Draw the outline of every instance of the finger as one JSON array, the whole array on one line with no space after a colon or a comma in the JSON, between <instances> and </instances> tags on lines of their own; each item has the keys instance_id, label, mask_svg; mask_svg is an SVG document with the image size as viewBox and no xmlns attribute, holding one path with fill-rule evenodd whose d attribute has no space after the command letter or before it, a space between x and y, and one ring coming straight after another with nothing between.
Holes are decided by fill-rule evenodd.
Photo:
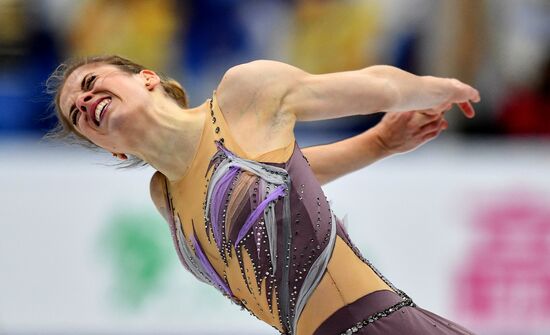
<instances>
[{"instance_id":1,"label":"finger","mask_svg":"<svg viewBox=\"0 0 550 335\"><path fill-rule=\"evenodd\" d=\"M450 110L451 109L453 104L450 102L446 103L444 103L439 106L435 108L438 112L443 113Z\"/></svg>"},{"instance_id":2,"label":"finger","mask_svg":"<svg viewBox=\"0 0 550 335\"><path fill-rule=\"evenodd\" d=\"M445 111L441 111L435 112L434 113L435 109L430 109L432 110L428 110L420 111L416 114L421 116L420 117L418 121L418 125L419 127L423 127L430 123L441 119Z\"/></svg>"},{"instance_id":3,"label":"finger","mask_svg":"<svg viewBox=\"0 0 550 335\"><path fill-rule=\"evenodd\" d=\"M438 107L433 108L416 111L420 114L426 116L432 116L436 115L436 116L440 114L440 110L438 110Z\"/></svg>"},{"instance_id":4,"label":"finger","mask_svg":"<svg viewBox=\"0 0 550 335\"><path fill-rule=\"evenodd\" d=\"M436 115L441 113L451 108L452 107L452 103L448 102L446 102L439 105L429 109L422 110L421 112L425 115Z\"/></svg>"},{"instance_id":5,"label":"finger","mask_svg":"<svg viewBox=\"0 0 550 335\"><path fill-rule=\"evenodd\" d=\"M428 110L430 111L426 110L424 111L420 111L416 114L419 115L421 115L426 118L429 119L435 119L441 116L442 112L443 111Z\"/></svg>"},{"instance_id":6,"label":"finger","mask_svg":"<svg viewBox=\"0 0 550 335\"><path fill-rule=\"evenodd\" d=\"M480 102L480 94L478 90L469 85L464 84L467 88L468 99L473 102L477 103Z\"/></svg>"},{"instance_id":7,"label":"finger","mask_svg":"<svg viewBox=\"0 0 550 335\"><path fill-rule=\"evenodd\" d=\"M442 114L431 114L427 115L424 115L418 119L417 126L420 129L427 126L428 125L435 122L436 124L442 118Z\"/></svg>"},{"instance_id":8,"label":"finger","mask_svg":"<svg viewBox=\"0 0 550 335\"><path fill-rule=\"evenodd\" d=\"M413 118L416 113L415 111L407 111L405 112L386 112L384 118L389 119L404 121L407 121Z\"/></svg>"},{"instance_id":9,"label":"finger","mask_svg":"<svg viewBox=\"0 0 550 335\"><path fill-rule=\"evenodd\" d=\"M443 120L441 127L442 130L446 130L448 127L448 121L444 119Z\"/></svg>"},{"instance_id":10,"label":"finger","mask_svg":"<svg viewBox=\"0 0 550 335\"><path fill-rule=\"evenodd\" d=\"M439 130L442 125L442 123L444 120L440 118L438 118L438 119L427 124L420 128L416 135L424 136L427 132L428 133Z\"/></svg>"},{"instance_id":11,"label":"finger","mask_svg":"<svg viewBox=\"0 0 550 335\"><path fill-rule=\"evenodd\" d=\"M431 140L435 138L439 135L440 131L441 130L437 130L426 134L422 136L421 141L424 142Z\"/></svg>"},{"instance_id":12,"label":"finger","mask_svg":"<svg viewBox=\"0 0 550 335\"><path fill-rule=\"evenodd\" d=\"M460 101L466 99L470 100L474 102L480 102L480 97L479 93L476 89L469 85L464 83L457 79L451 77L450 82L454 89L454 101Z\"/></svg>"},{"instance_id":13,"label":"finger","mask_svg":"<svg viewBox=\"0 0 550 335\"><path fill-rule=\"evenodd\" d=\"M473 99L472 100L473 102L478 103L481 101L480 94L478 90L474 89L475 95Z\"/></svg>"},{"instance_id":14,"label":"finger","mask_svg":"<svg viewBox=\"0 0 550 335\"><path fill-rule=\"evenodd\" d=\"M469 118L473 118L475 116L475 112L473 107L469 101L461 103L459 103L457 104L462 111L465 116Z\"/></svg>"}]
</instances>

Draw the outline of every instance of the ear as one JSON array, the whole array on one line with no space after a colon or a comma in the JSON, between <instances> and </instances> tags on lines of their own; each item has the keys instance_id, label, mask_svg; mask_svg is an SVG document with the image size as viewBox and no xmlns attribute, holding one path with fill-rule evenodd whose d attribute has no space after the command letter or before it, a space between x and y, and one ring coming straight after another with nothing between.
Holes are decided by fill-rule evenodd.
<instances>
[{"instance_id":1,"label":"ear","mask_svg":"<svg viewBox=\"0 0 550 335\"><path fill-rule=\"evenodd\" d=\"M126 154L122 153L112 153L113 157L115 157L121 160L127 160L128 158Z\"/></svg>"},{"instance_id":2,"label":"ear","mask_svg":"<svg viewBox=\"0 0 550 335\"><path fill-rule=\"evenodd\" d=\"M145 85L148 90L153 90L156 86L160 84L161 81L160 78L154 71L150 70L143 70L139 72L140 77L144 80Z\"/></svg>"}]
</instances>

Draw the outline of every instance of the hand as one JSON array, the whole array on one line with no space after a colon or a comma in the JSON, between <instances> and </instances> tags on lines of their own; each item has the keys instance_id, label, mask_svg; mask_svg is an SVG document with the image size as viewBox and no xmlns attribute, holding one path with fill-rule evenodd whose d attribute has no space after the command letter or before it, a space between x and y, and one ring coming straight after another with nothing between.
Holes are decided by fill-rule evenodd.
<instances>
[{"instance_id":1,"label":"hand","mask_svg":"<svg viewBox=\"0 0 550 335\"><path fill-rule=\"evenodd\" d=\"M428 114L437 113L442 110L453 104L457 104L467 118L472 118L476 115L473 107L472 107L471 102L480 102L480 94L476 89L456 79L447 79L427 76L425 79L432 83L433 87L439 86L442 90L441 94L437 94L432 97L431 101L425 101L426 105L429 109L423 110Z\"/></svg>"},{"instance_id":2,"label":"hand","mask_svg":"<svg viewBox=\"0 0 550 335\"><path fill-rule=\"evenodd\" d=\"M437 108L419 111L397 112L388 112L379 123L379 124L370 130L375 132L378 144L387 155L410 151L437 137L440 132L448 128L448 123L444 117L445 112L451 109L452 105L448 104Z\"/></svg>"}]
</instances>

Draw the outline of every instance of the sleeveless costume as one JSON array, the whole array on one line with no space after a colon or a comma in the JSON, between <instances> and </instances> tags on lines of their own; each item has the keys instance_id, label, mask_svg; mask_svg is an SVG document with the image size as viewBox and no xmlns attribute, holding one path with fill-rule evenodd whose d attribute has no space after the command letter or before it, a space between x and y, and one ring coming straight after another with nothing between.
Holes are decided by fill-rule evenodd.
<instances>
[{"instance_id":1,"label":"sleeveless costume","mask_svg":"<svg viewBox=\"0 0 550 335\"><path fill-rule=\"evenodd\" d=\"M186 175L177 182L168 182L165 177L164 193L172 236L180 261L196 278L214 287L233 302L284 334L292 335L389 334L429 335L434 334L474 334L462 327L415 305L405 293L395 287L372 266L352 243L341 221L334 215L317 179L294 139L285 147L251 158L240 147L234 139L219 107L214 93L209 102L211 115L206 117L198 148Z\"/></svg>"}]
</instances>

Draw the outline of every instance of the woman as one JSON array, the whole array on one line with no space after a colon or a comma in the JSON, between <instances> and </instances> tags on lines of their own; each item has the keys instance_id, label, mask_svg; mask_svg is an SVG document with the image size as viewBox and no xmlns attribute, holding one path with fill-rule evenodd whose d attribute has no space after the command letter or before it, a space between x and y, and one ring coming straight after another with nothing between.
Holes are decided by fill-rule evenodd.
<instances>
[{"instance_id":1,"label":"woman","mask_svg":"<svg viewBox=\"0 0 550 335\"><path fill-rule=\"evenodd\" d=\"M282 334L310 335L339 334L472 334L460 326L416 306L406 294L395 287L368 262L351 242L341 222L333 213L320 185L367 165L389 154L408 151L434 137L447 126L443 113L457 103L467 117L473 117L474 111L470 103L480 101L475 89L454 79L419 77L389 66L373 66L357 71L312 75L284 63L262 60L236 66L226 72L212 97L198 107L188 108L185 94L178 84L126 59L111 56L91 58L58 68L51 78L60 125L53 133L63 136L71 132L125 160L131 156L134 163L147 162L158 170L152 177L150 187L153 201L170 225L177 252L183 265L200 280L213 286L233 302L274 327ZM293 131L296 121L327 119L379 111L389 112L379 125L360 135L340 142L301 150L296 144Z\"/></svg>"}]
</instances>

